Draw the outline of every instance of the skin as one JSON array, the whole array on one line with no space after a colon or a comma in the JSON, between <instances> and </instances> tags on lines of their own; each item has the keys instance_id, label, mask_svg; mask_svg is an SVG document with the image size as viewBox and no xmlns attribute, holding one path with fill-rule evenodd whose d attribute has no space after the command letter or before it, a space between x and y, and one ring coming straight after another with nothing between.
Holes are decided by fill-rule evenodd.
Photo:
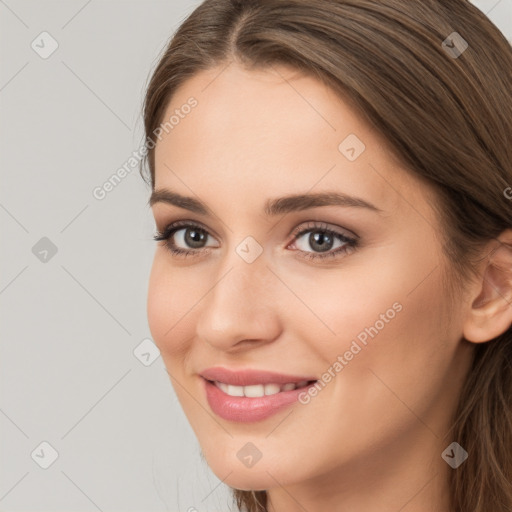
<instances>
[{"instance_id":1,"label":"skin","mask_svg":"<svg viewBox=\"0 0 512 512\"><path fill-rule=\"evenodd\" d=\"M440 455L451 442L452 417L475 344L461 341L463 333L473 342L490 340L491 330L511 325L510 306L498 325L485 308L473 314L471 305L483 288L477 279L457 304L451 304L444 287L447 263L440 246L441 227L431 205L435 197L428 184L413 176L395 160L375 131L328 87L285 66L249 71L233 63L197 74L182 85L168 105L165 120L192 95L199 104L156 144L156 173L155 190L166 188L203 201L214 215L201 215L160 201L151 208L159 231L175 220L199 222L210 235L194 257L174 257L162 241L157 243L148 290L148 322L181 404L213 472L231 488L268 490L271 510L287 511L332 509L347 512L450 512L447 481L451 469ZM210 410L198 372L212 366L261 369L320 378L365 328L372 326L396 302L403 307L307 405L297 403L260 422L242 424L221 419ZM331 191L359 197L381 209L379 213L362 207L322 206L269 218L264 214L264 201L287 195ZM319 262L299 256L320 253L307 240L320 226L294 240L292 231L313 221L348 235L356 234L361 242L354 250ZM337 148L349 134L355 134L367 147L352 163ZM249 264L235 250L247 236L252 236L264 251ZM252 442L263 456L252 468L243 466L236 454L247 442ZM173 239L180 248L191 249L183 242L184 227ZM331 253L343 243L336 241Z\"/></svg>"}]
</instances>

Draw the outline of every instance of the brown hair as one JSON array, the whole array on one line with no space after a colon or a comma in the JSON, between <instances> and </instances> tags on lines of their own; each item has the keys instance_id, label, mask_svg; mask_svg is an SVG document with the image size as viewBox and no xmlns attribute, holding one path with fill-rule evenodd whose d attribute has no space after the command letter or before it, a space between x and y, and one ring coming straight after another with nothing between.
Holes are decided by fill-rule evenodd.
<instances>
[{"instance_id":1,"label":"brown hair","mask_svg":"<svg viewBox=\"0 0 512 512\"><path fill-rule=\"evenodd\" d=\"M154 188L155 168L154 160L155 132L176 89L197 72L237 61L249 68L264 68L274 64L287 64L324 82L340 94L385 140L389 149L412 173L423 178L435 188L439 202L438 215L443 221L443 248L453 271L453 294L463 289L469 274L476 272L477 256L482 245L512 226L512 205L503 192L512 182L512 48L503 35L480 10L466 0L205 0L189 15L172 38L151 77L144 105L144 119L148 153L141 169L144 178L144 163L149 165L151 187ZM512 328L490 342L476 345L471 369L462 391L451 435L470 455L463 465L450 473L452 509L463 512L503 512L512 510ZM267 492L233 490L238 508L252 512L267 511ZM470 46L460 55L450 54L452 32L458 32Z\"/></svg>"}]
</instances>

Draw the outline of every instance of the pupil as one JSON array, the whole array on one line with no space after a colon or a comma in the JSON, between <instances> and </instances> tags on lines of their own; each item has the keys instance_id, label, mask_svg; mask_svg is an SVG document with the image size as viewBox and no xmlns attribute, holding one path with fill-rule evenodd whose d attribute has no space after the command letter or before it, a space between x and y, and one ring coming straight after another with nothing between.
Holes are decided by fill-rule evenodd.
<instances>
[{"instance_id":1,"label":"pupil","mask_svg":"<svg viewBox=\"0 0 512 512\"><path fill-rule=\"evenodd\" d=\"M185 238L186 242L189 246L197 248L198 247L200 247L202 242L204 241L205 235L206 234L201 231L193 229L187 229Z\"/></svg>"},{"instance_id":2,"label":"pupil","mask_svg":"<svg viewBox=\"0 0 512 512\"><path fill-rule=\"evenodd\" d=\"M315 233L311 233L309 242L313 248L317 248L320 252L324 252L330 250L333 241L331 237L325 233L317 232Z\"/></svg>"}]
</instances>

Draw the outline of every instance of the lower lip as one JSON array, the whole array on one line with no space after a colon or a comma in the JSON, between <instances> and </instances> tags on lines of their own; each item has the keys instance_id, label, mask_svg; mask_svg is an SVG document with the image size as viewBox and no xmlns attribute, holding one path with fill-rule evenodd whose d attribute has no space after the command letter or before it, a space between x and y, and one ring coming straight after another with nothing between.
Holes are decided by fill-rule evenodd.
<instances>
[{"instance_id":1,"label":"lower lip","mask_svg":"<svg viewBox=\"0 0 512 512\"><path fill-rule=\"evenodd\" d=\"M228 395L210 381L203 379L205 383L206 395L210 407L215 414L228 421L241 422L254 422L263 420L298 401L299 395L307 390L309 386L293 390L280 392L273 395L267 395L260 397L237 397Z\"/></svg>"}]
</instances>

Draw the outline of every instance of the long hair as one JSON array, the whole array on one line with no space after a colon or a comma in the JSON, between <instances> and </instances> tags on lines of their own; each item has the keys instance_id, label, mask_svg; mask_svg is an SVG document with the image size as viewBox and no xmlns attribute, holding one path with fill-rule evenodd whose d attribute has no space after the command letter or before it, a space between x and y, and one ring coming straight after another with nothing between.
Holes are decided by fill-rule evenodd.
<instances>
[{"instance_id":1,"label":"long hair","mask_svg":"<svg viewBox=\"0 0 512 512\"><path fill-rule=\"evenodd\" d=\"M143 114L148 152L140 170L143 177L154 189L155 169L154 156L155 132L176 89L196 73L235 61L249 68L265 68L273 64L287 64L329 85L384 137L390 152L411 172L434 186L439 205L435 208L443 222L442 246L452 271L454 301L469 275L476 272L476 256L482 245L512 226L512 203L504 192L512 183L512 47L491 20L466 0L205 0L186 18L169 42L153 72L147 88ZM454 418L451 436L470 454L463 466L449 474L453 510L472 512L508 512L512 511L512 328L490 342L477 344ZM267 492L232 490L239 509L251 512L267 511Z\"/></svg>"}]
</instances>

